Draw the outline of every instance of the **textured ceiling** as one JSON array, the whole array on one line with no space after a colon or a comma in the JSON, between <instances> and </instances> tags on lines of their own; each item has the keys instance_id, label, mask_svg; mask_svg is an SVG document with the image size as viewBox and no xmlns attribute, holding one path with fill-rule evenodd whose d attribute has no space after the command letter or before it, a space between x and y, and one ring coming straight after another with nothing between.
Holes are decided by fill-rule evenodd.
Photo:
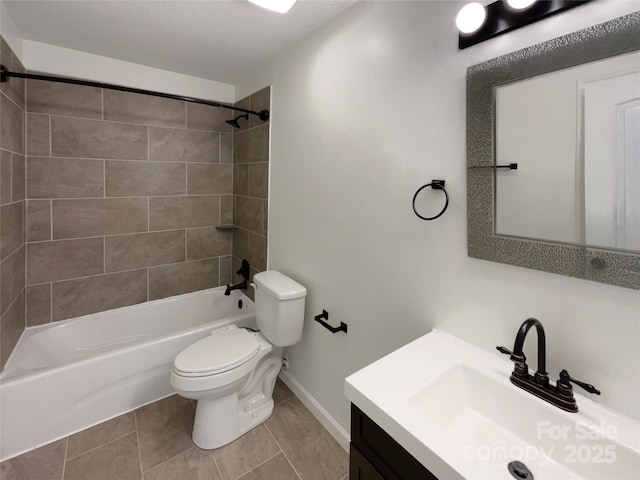
<instances>
[{"instance_id":1,"label":"textured ceiling","mask_svg":"<svg viewBox=\"0 0 640 480\"><path fill-rule=\"evenodd\" d=\"M247 74L263 65L353 4L357 0L299 0L287 14L272 13L243 0L176 1L132 0L119 1L105 0L61 1L57 0L35 1L3 1L24 39L55 45L230 84L236 84Z\"/></svg>"}]
</instances>

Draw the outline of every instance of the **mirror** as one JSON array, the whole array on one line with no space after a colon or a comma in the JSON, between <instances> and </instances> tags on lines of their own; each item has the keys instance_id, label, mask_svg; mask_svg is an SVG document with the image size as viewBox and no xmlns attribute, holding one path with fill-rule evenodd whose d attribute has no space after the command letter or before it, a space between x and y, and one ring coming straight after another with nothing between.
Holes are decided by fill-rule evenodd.
<instances>
[{"instance_id":1,"label":"mirror","mask_svg":"<svg viewBox=\"0 0 640 480\"><path fill-rule=\"evenodd\" d=\"M640 289L640 35L640 11L629 15L470 67L467 74L468 240L469 256L633 288ZM501 167L517 163L517 170Z\"/></svg>"}]
</instances>

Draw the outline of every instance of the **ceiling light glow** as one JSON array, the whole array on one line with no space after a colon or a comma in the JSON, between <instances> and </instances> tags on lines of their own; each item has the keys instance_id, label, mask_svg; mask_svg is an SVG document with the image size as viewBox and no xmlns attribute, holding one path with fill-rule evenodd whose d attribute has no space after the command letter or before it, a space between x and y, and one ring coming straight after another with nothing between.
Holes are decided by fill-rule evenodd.
<instances>
[{"instance_id":1,"label":"ceiling light glow","mask_svg":"<svg viewBox=\"0 0 640 480\"><path fill-rule=\"evenodd\" d=\"M514 10L523 10L529 7L534 4L538 0L506 0L506 2L509 6L511 8Z\"/></svg>"},{"instance_id":2,"label":"ceiling light glow","mask_svg":"<svg viewBox=\"0 0 640 480\"><path fill-rule=\"evenodd\" d=\"M484 24L486 17L486 9L479 3L473 2L475 3L470 3L461 8L456 18L456 25L459 31L466 34L474 32L480 28Z\"/></svg>"},{"instance_id":3,"label":"ceiling light glow","mask_svg":"<svg viewBox=\"0 0 640 480\"><path fill-rule=\"evenodd\" d=\"M249 0L250 2L255 4L263 8L274 11L280 13L284 13L288 12L297 0Z\"/></svg>"}]
</instances>

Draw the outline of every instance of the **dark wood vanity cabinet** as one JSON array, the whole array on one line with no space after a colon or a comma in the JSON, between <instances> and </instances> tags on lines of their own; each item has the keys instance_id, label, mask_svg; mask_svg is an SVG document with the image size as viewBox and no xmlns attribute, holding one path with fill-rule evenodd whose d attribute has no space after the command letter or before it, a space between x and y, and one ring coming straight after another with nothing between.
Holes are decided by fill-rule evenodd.
<instances>
[{"instance_id":1,"label":"dark wood vanity cabinet","mask_svg":"<svg viewBox=\"0 0 640 480\"><path fill-rule=\"evenodd\" d=\"M351 408L351 435L349 480L438 480L435 476L430 472L388 434L352 403Z\"/></svg>"}]
</instances>

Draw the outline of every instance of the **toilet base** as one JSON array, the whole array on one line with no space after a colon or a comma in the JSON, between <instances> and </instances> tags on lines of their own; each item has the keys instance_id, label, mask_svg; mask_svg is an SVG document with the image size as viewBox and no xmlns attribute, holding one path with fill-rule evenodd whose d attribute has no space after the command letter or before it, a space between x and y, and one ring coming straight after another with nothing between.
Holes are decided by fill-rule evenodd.
<instances>
[{"instance_id":1,"label":"toilet base","mask_svg":"<svg viewBox=\"0 0 640 480\"><path fill-rule=\"evenodd\" d=\"M281 356L282 352L281 348L276 348L260 362L257 367L249 376L214 392L210 395L188 395L198 400L192 436L194 442L200 449L215 449L232 442L245 433L261 424L269 418L274 408L274 402L272 396L275 383L282 364Z\"/></svg>"},{"instance_id":2,"label":"toilet base","mask_svg":"<svg viewBox=\"0 0 640 480\"><path fill-rule=\"evenodd\" d=\"M237 394L233 393L224 397L209 400L205 399L198 401L192 435L192 439L196 446L202 449L215 449L230 443L245 433L261 424L268 419L273 411L274 403L272 399L266 403L248 412L240 412L238 416L229 415L229 411L237 411L238 402Z\"/></svg>"}]
</instances>

